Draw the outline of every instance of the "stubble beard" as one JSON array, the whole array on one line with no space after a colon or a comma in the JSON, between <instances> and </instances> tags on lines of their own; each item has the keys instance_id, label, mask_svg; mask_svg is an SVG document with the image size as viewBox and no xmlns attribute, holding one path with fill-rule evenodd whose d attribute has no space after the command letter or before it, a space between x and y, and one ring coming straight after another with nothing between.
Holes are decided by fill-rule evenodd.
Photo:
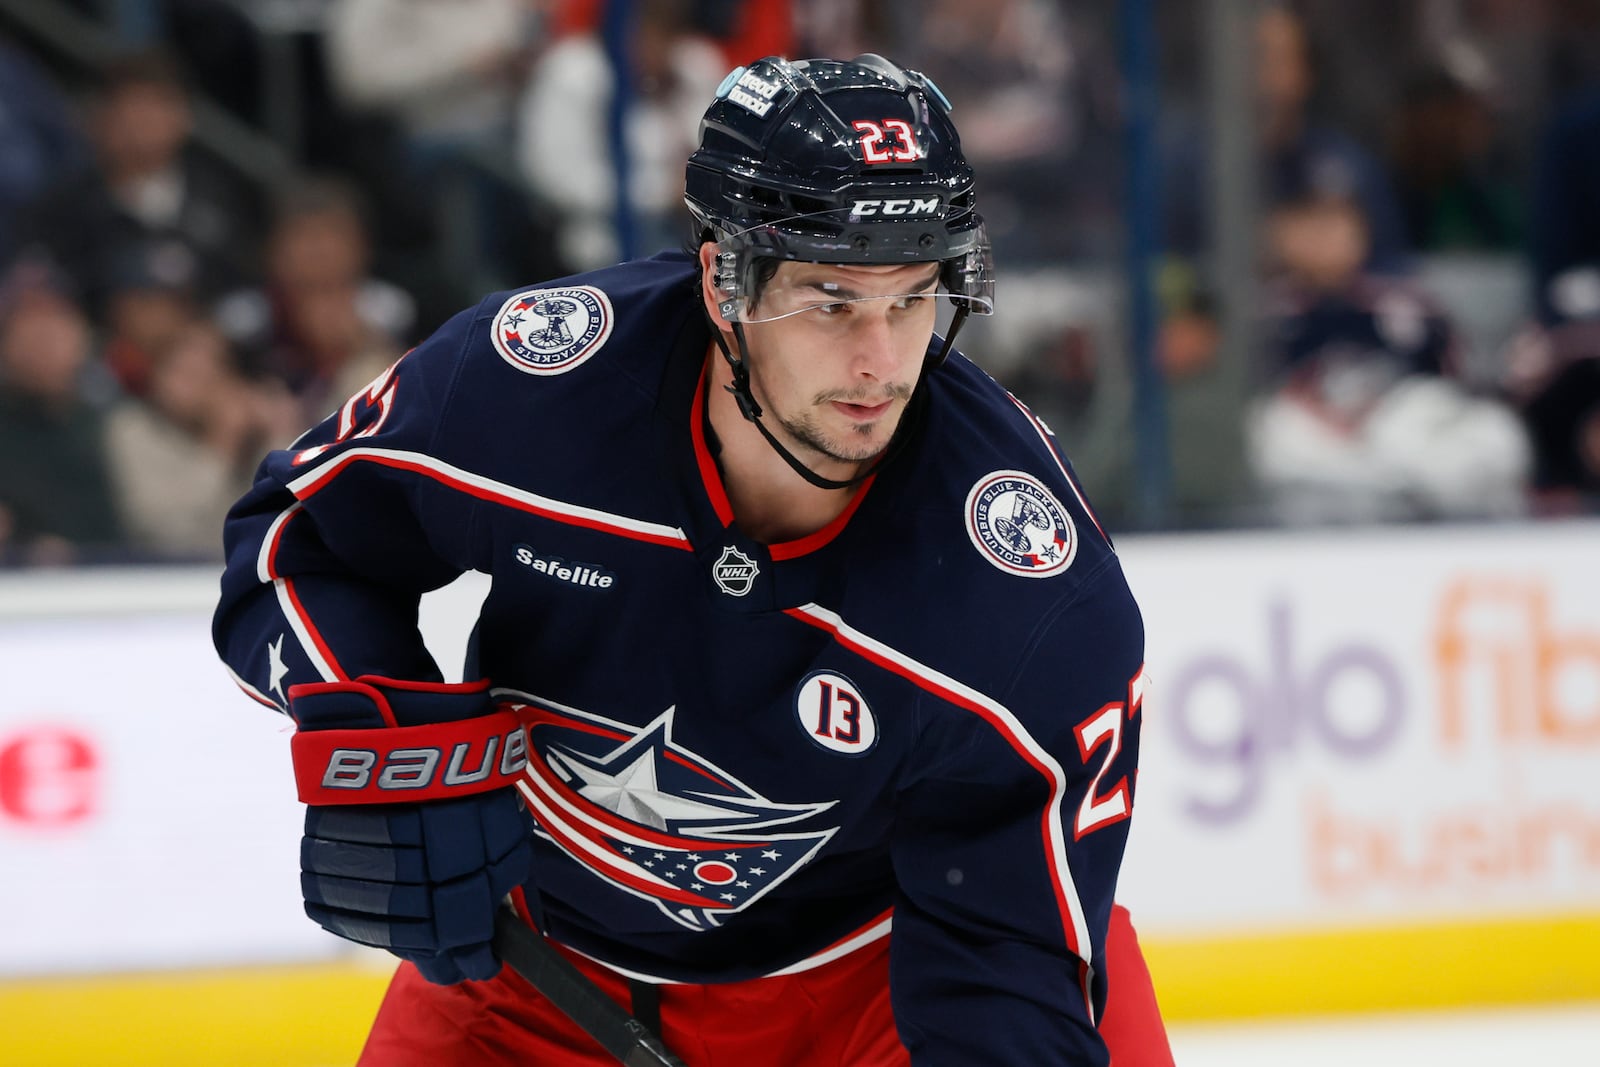
<instances>
[{"instance_id":1,"label":"stubble beard","mask_svg":"<svg viewBox=\"0 0 1600 1067\"><path fill-rule=\"evenodd\" d=\"M864 390L837 390L820 393L813 397L809 408L797 415L779 417L777 421L793 441L816 454L840 463L858 464L874 459L885 450L904 412L904 407L892 408L881 418L872 422L851 424L843 433L829 434L822 426L817 411L834 402L857 403L880 403L886 400L907 401L913 389L908 385L894 385L880 392ZM889 432L880 439L876 437L878 429L887 423Z\"/></svg>"}]
</instances>

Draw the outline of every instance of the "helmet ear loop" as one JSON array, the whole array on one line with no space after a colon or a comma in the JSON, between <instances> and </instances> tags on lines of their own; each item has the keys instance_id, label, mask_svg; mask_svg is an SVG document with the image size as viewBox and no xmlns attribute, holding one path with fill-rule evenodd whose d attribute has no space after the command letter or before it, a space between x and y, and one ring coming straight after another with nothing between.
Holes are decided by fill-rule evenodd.
<instances>
[{"instance_id":1,"label":"helmet ear loop","mask_svg":"<svg viewBox=\"0 0 1600 1067\"><path fill-rule=\"evenodd\" d=\"M756 422L762 414L762 409L753 396L750 385L748 362L749 345L744 333L742 320L732 320L731 326L741 354L736 358L729 349L720 331L716 332L716 340L730 366L733 382L727 389L735 398L742 415L749 421Z\"/></svg>"},{"instance_id":2,"label":"helmet ear loop","mask_svg":"<svg viewBox=\"0 0 1600 1067\"><path fill-rule=\"evenodd\" d=\"M744 418L754 426L768 443L796 474L812 485L825 490L845 489L858 484L877 471L886 457L882 457L867 471L853 478L838 480L826 478L809 469L778 440L761 420L762 410L754 398L750 388L748 365L749 346L744 334L742 321L734 320L730 323L743 358L733 356L720 330L713 329L714 338L732 372L733 384L724 387L735 399Z\"/></svg>"},{"instance_id":3,"label":"helmet ear loop","mask_svg":"<svg viewBox=\"0 0 1600 1067\"><path fill-rule=\"evenodd\" d=\"M712 283L718 295L718 305L722 320L730 326L735 335L740 354L736 356L727 344L720 323L707 307L705 314L713 338L729 367L733 378L732 385L725 387L735 398L742 415L749 421L755 422L763 412L751 392L748 367L745 356L749 349L741 321L736 316L739 287L736 280L738 273L738 257L728 252L718 252L715 257Z\"/></svg>"},{"instance_id":4,"label":"helmet ear loop","mask_svg":"<svg viewBox=\"0 0 1600 1067\"><path fill-rule=\"evenodd\" d=\"M970 304L966 301L952 297L952 302L955 306L955 311L939 352L925 368L924 373L938 368L943 365L953 349L955 339L971 311Z\"/></svg>"}]
</instances>

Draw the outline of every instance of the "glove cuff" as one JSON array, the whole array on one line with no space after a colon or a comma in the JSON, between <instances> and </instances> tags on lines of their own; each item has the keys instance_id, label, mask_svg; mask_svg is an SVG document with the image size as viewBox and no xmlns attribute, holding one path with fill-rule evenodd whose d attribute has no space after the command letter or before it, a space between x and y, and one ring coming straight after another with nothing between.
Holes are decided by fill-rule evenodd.
<instances>
[{"instance_id":1,"label":"glove cuff","mask_svg":"<svg viewBox=\"0 0 1600 1067\"><path fill-rule=\"evenodd\" d=\"M508 709L473 718L433 724L387 728L298 730L291 740L291 751L300 802L311 805L413 802L466 796L512 785L526 764L525 734L518 716Z\"/></svg>"},{"instance_id":2,"label":"glove cuff","mask_svg":"<svg viewBox=\"0 0 1600 1067\"><path fill-rule=\"evenodd\" d=\"M303 683L292 686L288 692L288 712L301 730L403 727L470 719L491 711L488 678L468 683L421 682L368 674L349 680Z\"/></svg>"}]
</instances>

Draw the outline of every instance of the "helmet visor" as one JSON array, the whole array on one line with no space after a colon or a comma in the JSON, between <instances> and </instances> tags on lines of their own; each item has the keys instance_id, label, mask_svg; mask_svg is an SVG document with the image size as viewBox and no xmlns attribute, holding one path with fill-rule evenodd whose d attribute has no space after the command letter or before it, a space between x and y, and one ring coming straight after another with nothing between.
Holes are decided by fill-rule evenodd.
<instances>
[{"instance_id":1,"label":"helmet visor","mask_svg":"<svg viewBox=\"0 0 1600 1067\"><path fill-rule=\"evenodd\" d=\"M826 317L878 308L904 313L936 299L942 286L950 300L976 314L992 314L994 283L990 248L984 224L974 216L969 228L952 230L942 217L901 218L893 214L927 202L908 197L902 200L856 201L852 208L797 216L755 226L724 238L717 245L717 283L722 296L719 307L727 320L767 322L799 315ZM927 263L927 271L897 270L888 291L868 275L849 277L814 265L910 267ZM891 214L874 218L886 203Z\"/></svg>"}]
</instances>

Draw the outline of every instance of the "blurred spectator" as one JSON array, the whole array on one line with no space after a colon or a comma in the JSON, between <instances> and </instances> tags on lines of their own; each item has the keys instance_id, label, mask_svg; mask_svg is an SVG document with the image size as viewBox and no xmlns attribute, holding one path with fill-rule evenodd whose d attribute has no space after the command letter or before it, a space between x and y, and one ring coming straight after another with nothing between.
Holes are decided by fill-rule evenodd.
<instances>
[{"instance_id":1,"label":"blurred spectator","mask_svg":"<svg viewBox=\"0 0 1600 1067\"><path fill-rule=\"evenodd\" d=\"M839 55L852 56L872 49L859 49L846 53L807 51L802 53L795 50L797 23L806 9L821 6L814 0L797 4L790 0L692 0L692 16L697 27L716 41L724 54L724 68L728 69L768 55Z\"/></svg>"},{"instance_id":2,"label":"blurred spectator","mask_svg":"<svg viewBox=\"0 0 1600 1067\"><path fill-rule=\"evenodd\" d=\"M124 393L136 396L144 396L156 353L166 347L197 315L195 261L182 246L164 242L149 245L131 243L115 251L110 260L105 309L104 361Z\"/></svg>"},{"instance_id":3,"label":"blurred spectator","mask_svg":"<svg viewBox=\"0 0 1600 1067\"><path fill-rule=\"evenodd\" d=\"M297 379L294 393L301 403L305 426L326 415L345 400L367 386L403 354L391 335L373 326L361 313L360 286L352 282L310 290L298 296L289 309L292 327L300 343L298 354L312 373Z\"/></svg>"},{"instance_id":4,"label":"blurred spectator","mask_svg":"<svg viewBox=\"0 0 1600 1067\"><path fill-rule=\"evenodd\" d=\"M612 148L610 110L619 83L602 39L595 33L580 33L556 42L537 63L521 104L517 145L518 162L530 185L559 215L561 256L572 269L589 269L615 260L621 253L617 229L617 180ZM718 47L694 29L685 0L639 0L627 42L629 103L623 124L628 176L628 199L639 255L682 245L688 234L688 217L682 203L683 161L693 146L705 104L729 69Z\"/></svg>"},{"instance_id":5,"label":"blurred spectator","mask_svg":"<svg viewBox=\"0 0 1600 1067\"><path fill-rule=\"evenodd\" d=\"M1536 507L1541 514L1600 513L1600 357L1592 354L1565 361L1524 403L1523 409L1533 443L1535 462L1533 481Z\"/></svg>"},{"instance_id":6,"label":"blurred spectator","mask_svg":"<svg viewBox=\"0 0 1600 1067\"><path fill-rule=\"evenodd\" d=\"M1060 433L1066 428L1080 424L1088 415L1095 398L1101 373L1092 331L1081 323L1073 322L1032 339L1025 358L1001 379L1008 389L1027 403L1038 416Z\"/></svg>"},{"instance_id":7,"label":"blurred spectator","mask_svg":"<svg viewBox=\"0 0 1600 1067\"><path fill-rule=\"evenodd\" d=\"M105 404L96 401L92 380L94 355L90 325L61 278L34 261L15 265L0 284L0 560L29 563L67 563L118 544L121 534L113 503L103 447Z\"/></svg>"},{"instance_id":8,"label":"blurred spectator","mask_svg":"<svg viewBox=\"0 0 1600 1067\"><path fill-rule=\"evenodd\" d=\"M1555 327L1571 322L1600 319L1600 200L1595 191L1600 188L1600 88L1576 94L1557 108L1541 140L1531 203L1530 243L1538 318L1546 327Z\"/></svg>"},{"instance_id":9,"label":"blurred spectator","mask_svg":"<svg viewBox=\"0 0 1600 1067\"><path fill-rule=\"evenodd\" d=\"M1261 175L1260 193L1265 209L1310 197L1341 197L1355 200L1367 222L1366 269L1391 274L1406 268L1407 252L1404 224L1394 192L1377 158L1345 133L1319 122L1312 110L1318 75L1304 23L1288 6L1273 3L1258 16L1255 35L1257 119ZM1207 246L1209 194L1204 123L1178 110L1162 169L1166 187L1167 239L1171 251L1193 257Z\"/></svg>"},{"instance_id":10,"label":"blurred spectator","mask_svg":"<svg viewBox=\"0 0 1600 1067\"><path fill-rule=\"evenodd\" d=\"M898 25L892 58L927 72L957 105L963 117L962 147L985 184L983 211L1000 265L1109 258L1119 251L1122 231L1115 211L1120 181L1116 74L1108 44L1098 38L1085 12L1069 17L1065 7L1050 0L994 0L983 5L966 0L920 0L895 6Z\"/></svg>"},{"instance_id":11,"label":"blurred spectator","mask_svg":"<svg viewBox=\"0 0 1600 1067\"><path fill-rule=\"evenodd\" d=\"M328 15L323 55L337 101L354 116L384 118L393 132L392 165L368 184L391 214L396 194L414 199L407 212L427 214L434 248L454 249L456 261L445 267L457 277L431 277L415 263L404 268L404 279L420 290L450 284L472 292L511 285L533 275L562 273L549 249L553 224L544 217L547 207L530 198L517 176L513 150L516 110L533 63L547 43L558 0L333 0Z\"/></svg>"},{"instance_id":12,"label":"blurred spectator","mask_svg":"<svg viewBox=\"0 0 1600 1067\"><path fill-rule=\"evenodd\" d=\"M171 247L170 257L187 253L194 258L193 274L208 292L218 292L248 277L257 251L257 216L249 186L208 161L190 146L190 105L177 68L168 56L153 51L119 57L105 66L89 123L96 163L55 186L28 210L30 225L19 239L23 245L37 244L45 248L84 290L88 308L100 312L124 248L130 245Z\"/></svg>"},{"instance_id":13,"label":"blurred spectator","mask_svg":"<svg viewBox=\"0 0 1600 1067\"><path fill-rule=\"evenodd\" d=\"M1363 271L1368 233L1358 206L1351 199L1323 196L1282 205L1271 215L1268 234L1276 275L1268 291L1262 393L1247 426L1248 455L1273 517L1289 522L1335 522L1506 516L1522 511L1530 458L1528 443L1513 413L1496 402L1471 396L1454 378L1454 341L1451 326L1433 300L1408 282Z\"/></svg>"},{"instance_id":14,"label":"blurred spectator","mask_svg":"<svg viewBox=\"0 0 1600 1067\"><path fill-rule=\"evenodd\" d=\"M144 399L126 397L111 412L105 429L109 463L118 509L131 546L142 554L163 559L213 559L221 556L220 529L229 506L249 487L255 461L267 448L286 446L304 426L303 413L285 389L272 383L249 383L235 372L225 338L210 324L196 319L184 327L162 348L152 366Z\"/></svg>"},{"instance_id":15,"label":"blurred spectator","mask_svg":"<svg viewBox=\"0 0 1600 1067\"><path fill-rule=\"evenodd\" d=\"M1509 350L1508 382L1522 408L1534 444L1536 504L1542 512L1600 511L1600 326L1600 146L1600 88L1571 95L1557 110L1542 135L1531 212L1531 254L1536 320Z\"/></svg>"},{"instance_id":16,"label":"blurred spectator","mask_svg":"<svg viewBox=\"0 0 1600 1067\"><path fill-rule=\"evenodd\" d=\"M9 263L17 252L17 228L21 211L45 192L57 180L82 168L89 150L58 87L31 60L8 41L0 40L0 264Z\"/></svg>"},{"instance_id":17,"label":"blurred spectator","mask_svg":"<svg viewBox=\"0 0 1600 1067\"><path fill-rule=\"evenodd\" d=\"M326 22L326 52L333 83L344 101L353 107L383 110L398 117L407 138L419 153L448 153L466 148L492 150L507 140L511 132L514 104L534 57L545 42L546 22L556 0L333 0Z\"/></svg>"},{"instance_id":18,"label":"blurred spectator","mask_svg":"<svg viewBox=\"0 0 1600 1067\"><path fill-rule=\"evenodd\" d=\"M871 49L864 47L851 51L795 49L798 28L824 22L831 26L851 18L856 8L882 8L882 0L806 0L798 5L791 0L685 0L685 12L694 28L715 41L725 54L725 70L771 54L797 58L808 55L852 55ZM555 0L549 23L551 39L577 34L600 32L613 0Z\"/></svg>"},{"instance_id":19,"label":"blurred spectator","mask_svg":"<svg viewBox=\"0 0 1600 1067\"><path fill-rule=\"evenodd\" d=\"M214 315L251 377L271 377L284 383L306 405L308 422L326 414L326 404L340 402L397 357L415 317L414 302L401 288L370 275L368 230L356 190L334 178L314 177L283 193L267 243L265 286L232 292L218 304Z\"/></svg>"},{"instance_id":20,"label":"blurred spectator","mask_svg":"<svg viewBox=\"0 0 1600 1067\"><path fill-rule=\"evenodd\" d=\"M796 42L796 56L850 57L869 52L896 54L903 43L895 29L895 23L890 6L882 0L809 0L794 5L793 18Z\"/></svg>"},{"instance_id":21,"label":"blurred spectator","mask_svg":"<svg viewBox=\"0 0 1600 1067\"><path fill-rule=\"evenodd\" d=\"M1401 202L1408 243L1416 251L1508 251L1521 246L1520 189L1508 169L1508 160L1501 148L1496 112L1491 97L1492 75L1476 53L1460 53L1454 63L1437 63L1418 72L1407 87L1393 120L1388 157Z\"/></svg>"},{"instance_id":22,"label":"blurred spectator","mask_svg":"<svg viewBox=\"0 0 1600 1067\"><path fill-rule=\"evenodd\" d=\"M263 97L268 90L282 84L263 75L269 60L263 53L270 48L263 38L257 18L264 14L269 20L281 5L272 1L257 5L254 13L244 5L210 0L152 0L160 6L161 37L179 61L192 89L254 127L263 128L269 124ZM97 6L103 0L91 0Z\"/></svg>"}]
</instances>

